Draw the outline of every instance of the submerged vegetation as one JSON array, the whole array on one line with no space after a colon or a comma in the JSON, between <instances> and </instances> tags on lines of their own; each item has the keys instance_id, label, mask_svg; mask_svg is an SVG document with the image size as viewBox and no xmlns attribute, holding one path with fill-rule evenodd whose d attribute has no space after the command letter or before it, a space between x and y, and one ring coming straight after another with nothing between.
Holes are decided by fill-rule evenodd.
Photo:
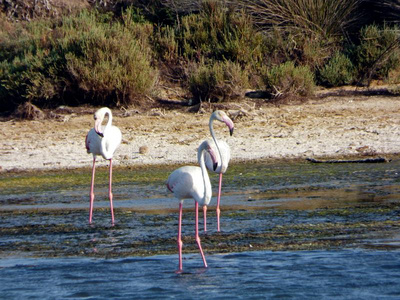
<instances>
[{"instance_id":1,"label":"submerged vegetation","mask_svg":"<svg viewBox=\"0 0 400 300\"><path fill-rule=\"evenodd\" d=\"M367 165L347 164L325 166L303 163L273 164L233 164L224 178L224 198L222 202L222 233L216 233L215 202L211 202L208 215L209 233L200 235L206 253L224 253L261 250L303 250L356 248L383 249L398 249L399 216L400 206L398 199L399 189L397 172L400 162L396 161L371 168ZM178 201L167 191L164 183L166 177L176 166L162 166L132 170L125 167L116 169L114 191L116 223L113 227L109 222L109 215L107 183L107 167L99 168L96 180L95 217L93 226L87 225L90 170L74 170L37 173L2 173L0 180L0 238L0 257L16 256L31 257L113 257L144 256L176 253L176 238ZM185 204L183 233L184 253L197 252L193 235L194 211L192 201L188 200ZM219 176L210 173L212 181L217 182Z\"/></svg>"},{"instance_id":2,"label":"submerged vegetation","mask_svg":"<svg viewBox=\"0 0 400 300\"><path fill-rule=\"evenodd\" d=\"M28 102L41 107L53 107L63 104L74 105L87 104L126 107L130 105L145 106L158 97L161 88L181 86L186 93L182 96L194 104L204 101L217 102L242 98L245 89L266 90L272 97L311 96L316 85L331 87L350 84L368 84L375 79L395 83L400 83L400 31L399 27L400 5L398 0L385 0L378 3L365 0L342 0L338 1L318 0L260 0L232 1L199 0L111 1L84 1L74 5L67 1L36 1L34 6L30 0L12 2L4 2L0 7L0 111L12 112L20 105Z\"/></svg>"}]
</instances>

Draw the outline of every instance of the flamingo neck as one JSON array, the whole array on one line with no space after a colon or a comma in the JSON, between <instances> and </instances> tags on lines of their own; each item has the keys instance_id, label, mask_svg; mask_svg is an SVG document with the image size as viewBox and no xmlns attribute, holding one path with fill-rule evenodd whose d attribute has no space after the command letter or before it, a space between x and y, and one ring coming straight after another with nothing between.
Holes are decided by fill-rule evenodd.
<instances>
[{"instance_id":1,"label":"flamingo neck","mask_svg":"<svg viewBox=\"0 0 400 300\"><path fill-rule=\"evenodd\" d=\"M208 205L211 199L211 185L208 173L206 167L204 158L205 154L205 149L203 148L204 149L199 149L198 155L200 167L201 169L204 187L204 196L202 200L203 200L204 204Z\"/></svg>"},{"instance_id":2,"label":"flamingo neck","mask_svg":"<svg viewBox=\"0 0 400 300\"><path fill-rule=\"evenodd\" d=\"M106 125L104 128L103 133L103 137L101 141L102 147L101 146L102 156L106 159L111 159L112 157L112 153L109 152L109 147L107 141L107 140L110 140L105 137L109 137L109 136L108 132L112 125L112 114L110 110L108 109L107 109L104 114L104 118L107 113L108 115L108 120Z\"/></svg>"},{"instance_id":3,"label":"flamingo neck","mask_svg":"<svg viewBox=\"0 0 400 300\"><path fill-rule=\"evenodd\" d=\"M107 113L108 115L108 121L105 127L104 131L105 131L111 127L112 125L112 114L110 110L108 110L106 111L104 117Z\"/></svg>"},{"instance_id":4,"label":"flamingo neck","mask_svg":"<svg viewBox=\"0 0 400 300\"><path fill-rule=\"evenodd\" d=\"M209 123L209 127L211 135L214 141L218 151L219 157L218 161L219 160L222 164L222 157L218 142L217 138L215 137L215 133L213 127L213 123L214 119L215 118L211 117Z\"/></svg>"}]
</instances>

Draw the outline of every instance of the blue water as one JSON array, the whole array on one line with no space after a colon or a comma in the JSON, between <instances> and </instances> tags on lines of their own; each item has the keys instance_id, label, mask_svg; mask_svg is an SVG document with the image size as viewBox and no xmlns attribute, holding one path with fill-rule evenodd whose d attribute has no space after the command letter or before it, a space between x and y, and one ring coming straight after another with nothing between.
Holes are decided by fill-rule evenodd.
<instances>
[{"instance_id":1,"label":"blue water","mask_svg":"<svg viewBox=\"0 0 400 300\"><path fill-rule=\"evenodd\" d=\"M204 269L199 253L191 253L184 247L182 275L174 273L178 266L178 255L150 255L176 248L177 202L165 189L164 180L154 183L155 188L130 182L115 182L114 187L116 214L116 226L110 227L109 209L97 209L108 206L107 188L97 187L93 227L88 225L88 188L85 184L75 187L50 186L36 191L36 187L0 191L0 299L256 299L400 299L400 234L398 225L400 221L400 160L386 164L372 165L362 164L328 165L294 164L264 165L233 166L224 180L222 203L222 235L215 234L215 194L208 219L209 234L223 244L234 247L252 242L276 245L289 251L255 251L236 253L210 253L206 237L202 243L209 267ZM301 246L306 249L307 241L328 241L352 239L352 242L313 251L290 251L291 240L279 239L279 231L275 228L282 228L292 234L303 233ZM193 202L188 200L185 204L183 235L193 237ZM132 256L130 250L141 248L147 257ZM343 231L328 231L332 224L345 225ZM321 226L327 235L318 236L318 230L312 232L312 226ZM261 234L275 230L271 241L267 236L260 240ZM194 240L188 240L185 246L194 246ZM307 225L307 231L302 230L301 225ZM222 246L220 252L230 251Z\"/></svg>"},{"instance_id":2,"label":"blue water","mask_svg":"<svg viewBox=\"0 0 400 300\"><path fill-rule=\"evenodd\" d=\"M262 298L285 299L400 299L400 251L345 250L333 251L271 252L267 251L236 253L220 255L208 255L209 269L201 268L201 259L195 254L185 255L184 266L184 273L178 274L170 271L177 267L177 257L173 255L119 259L66 258L60 259L4 259L0 261L0 295L2 299L206 299L225 299L229 297L236 299L258 299Z\"/></svg>"}]
</instances>

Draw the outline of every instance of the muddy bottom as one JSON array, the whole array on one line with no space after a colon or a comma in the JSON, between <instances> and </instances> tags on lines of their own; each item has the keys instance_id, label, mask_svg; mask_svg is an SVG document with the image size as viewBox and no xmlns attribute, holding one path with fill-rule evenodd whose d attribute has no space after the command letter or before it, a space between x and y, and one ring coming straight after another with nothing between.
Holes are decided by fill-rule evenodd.
<instances>
[{"instance_id":1,"label":"muddy bottom","mask_svg":"<svg viewBox=\"0 0 400 300\"><path fill-rule=\"evenodd\" d=\"M400 246L400 194L399 175L400 161L378 164L319 164L291 162L273 164L257 163L232 165L223 179L223 189L221 221L221 232L216 232L215 194L208 211L208 233L201 232L202 244L207 254L262 250L302 250L356 248L395 249ZM176 253L177 212L178 202L166 189L164 182L168 175L177 166L162 166L151 168L118 168L114 170L114 181L113 188L116 224L111 226L107 187L107 168L99 168L96 179L94 221L92 225L88 226L88 217L90 170L80 170L34 173L1 174L0 182L0 237L0 257L18 256L23 257L64 257L77 256L110 258L114 257L145 256ZM195 252L193 200L185 200L183 219L184 253ZM217 175L212 173L211 178L214 192L217 187Z\"/></svg>"}]
</instances>

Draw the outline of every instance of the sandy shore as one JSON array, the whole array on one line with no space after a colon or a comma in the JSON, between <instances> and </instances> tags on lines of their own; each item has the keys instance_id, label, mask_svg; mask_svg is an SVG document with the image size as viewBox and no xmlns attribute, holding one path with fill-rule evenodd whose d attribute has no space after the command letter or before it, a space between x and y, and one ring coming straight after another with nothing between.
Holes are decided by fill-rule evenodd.
<instances>
[{"instance_id":1,"label":"sandy shore","mask_svg":"<svg viewBox=\"0 0 400 300\"><path fill-rule=\"evenodd\" d=\"M244 103L227 105L226 112L232 116L235 124L234 136L230 137L227 127L219 122L215 122L215 129L218 137L230 144L233 161L241 160L322 157L397 155L400 151L400 97L366 96L347 96L345 97L329 97L300 104L285 105L261 104L249 101ZM92 162L92 154L87 154L84 143L86 134L93 125L92 109L88 109L87 113L71 113L62 115L61 118L31 121L11 120L0 122L1 135L0 148L0 166L2 171L90 167ZM174 110L157 109L144 113L114 111L114 124L122 130L123 141L115 156L115 165L131 165L196 163L196 149L202 140L209 138L208 122L210 110L200 113L188 113L185 108ZM99 157L99 165L106 165L105 161Z\"/></svg>"}]
</instances>

